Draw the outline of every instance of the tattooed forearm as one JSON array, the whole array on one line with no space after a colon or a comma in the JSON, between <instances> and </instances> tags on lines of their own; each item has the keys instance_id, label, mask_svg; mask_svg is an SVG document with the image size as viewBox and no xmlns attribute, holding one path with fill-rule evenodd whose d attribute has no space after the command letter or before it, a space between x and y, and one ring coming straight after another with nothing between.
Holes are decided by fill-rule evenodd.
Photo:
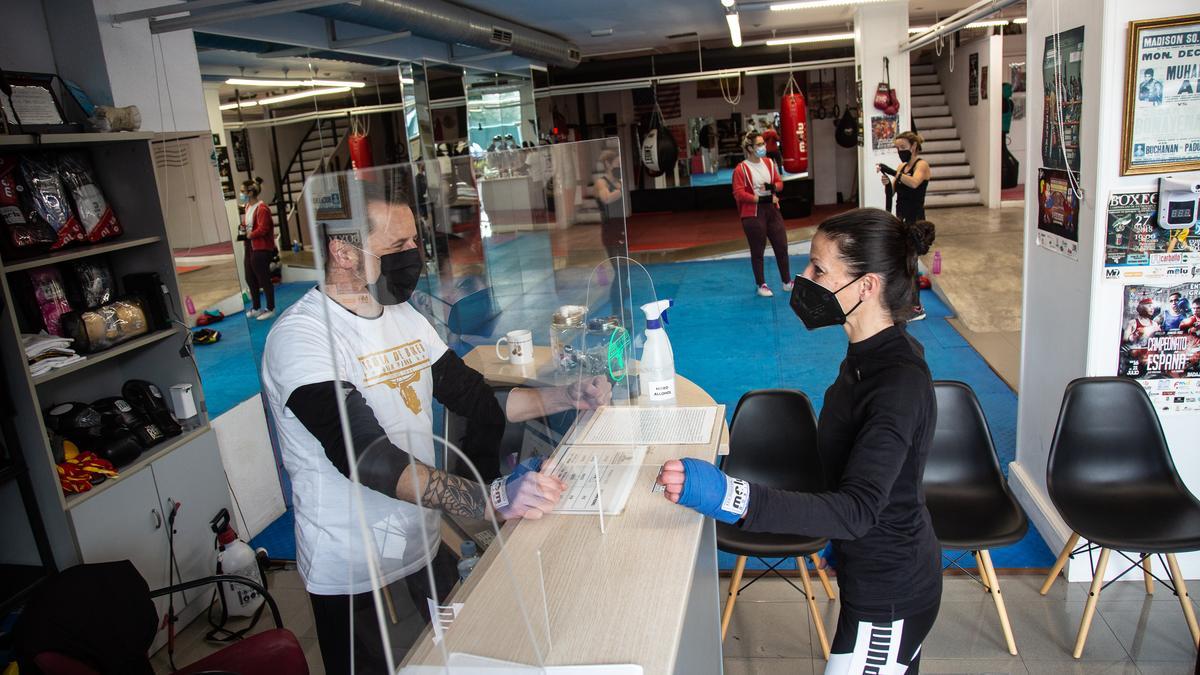
<instances>
[{"instance_id":1,"label":"tattooed forearm","mask_svg":"<svg viewBox=\"0 0 1200 675\"><path fill-rule=\"evenodd\" d=\"M449 514L478 519L485 518L487 504L483 487L473 481L435 469L419 463L414 463L405 469L397 485L397 496L404 499L428 508L438 509ZM420 485L420 500L416 499L417 489L410 471L415 471Z\"/></svg>"}]
</instances>

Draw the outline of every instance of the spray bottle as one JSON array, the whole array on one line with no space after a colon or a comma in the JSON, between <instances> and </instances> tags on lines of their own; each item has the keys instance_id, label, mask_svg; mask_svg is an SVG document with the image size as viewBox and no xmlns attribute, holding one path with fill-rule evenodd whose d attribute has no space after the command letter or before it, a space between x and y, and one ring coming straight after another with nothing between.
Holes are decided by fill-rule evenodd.
<instances>
[{"instance_id":1,"label":"spray bottle","mask_svg":"<svg viewBox=\"0 0 1200 675\"><path fill-rule=\"evenodd\" d=\"M238 538L237 534L230 525L230 514L223 507L210 524L216 534L219 548L218 561L218 573L244 577L262 586L263 582L255 551L246 543ZM257 591L247 586L223 582L219 584L223 601L228 614L232 616L252 616L264 600Z\"/></svg>"},{"instance_id":2,"label":"spray bottle","mask_svg":"<svg viewBox=\"0 0 1200 675\"><path fill-rule=\"evenodd\" d=\"M646 317L645 343L639 369L639 396L641 405L670 405L675 403L675 372L672 347L663 327L667 322L666 311L674 305L673 300L667 299L640 306Z\"/></svg>"}]
</instances>

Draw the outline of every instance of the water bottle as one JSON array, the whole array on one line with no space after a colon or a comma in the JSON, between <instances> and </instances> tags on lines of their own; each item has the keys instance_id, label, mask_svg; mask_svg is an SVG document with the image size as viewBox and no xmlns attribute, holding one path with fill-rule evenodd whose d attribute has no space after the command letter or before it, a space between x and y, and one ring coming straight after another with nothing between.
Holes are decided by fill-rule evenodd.
<instances>
[{"instance_id":1,"label":"water bottle","mask_svg":"<svg viewBox=\"0 0 1200 675\"><path fill-rule=\"evenodd\" d=\"M297 240L293 240L292 245L292 251L295 253L299 253L301 250L301 243Z\"/></svg>"},{"instance_id":2,"label":"water bottle","mask_svg":"<svg viewBox=\"0 0 1200 675\"><path fill-rule=\"evenodd\" d=\"M942 260L940 250L934 252L932 267L932 273L935 275L940 275L941 271L942 264Z\"/></svg>"},{"instance_id":3,"label":"water bottle","mask_svg":"<svg viewBox=\"0 0 1200 675\"><path fill-rule=\"evenodd\" d=\"M458 573L461 581L465 581L476 565L479 561L476 543L472 540L467 540L461 543L461 552L462 556L460 560L457 564Z\"/></svg>"},{"instance_id":4,"label":"water bottle","mask_svg":"<svg viewBox=\"0 0 1200 675\"><path fill-rule=\"evenodd\" d=\"M186 309L189 315L196 315L196 310L193 302L190 296L187 296L185 301Z\"/></svg>"}]
</instances>

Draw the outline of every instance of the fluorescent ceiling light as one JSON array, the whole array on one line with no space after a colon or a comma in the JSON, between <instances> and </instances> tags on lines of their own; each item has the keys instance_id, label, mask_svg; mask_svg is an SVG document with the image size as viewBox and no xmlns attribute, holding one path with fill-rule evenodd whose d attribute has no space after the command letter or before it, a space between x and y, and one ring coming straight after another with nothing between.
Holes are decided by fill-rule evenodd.
<instances>
[{"instance_id":1,"label":"fluorescent ceiling light","mask_svg":"<svg viewBox=\"0 0 1200 675\"><path fill-rule=\"evenodd\" d=\"M727 21L733 46L739 48L742 44L742 39L739 15L735 10L726 14Z\"/></svg>"},{"instance_id":2,"label":"fluorescent ceiling light","mask_svg":"<svg viewBox=\"0 0 1200 675\"><path fill-rule=\"evenodd\" d=\"M1000 19L996 20L988 20L970 23L965 26L965 28L972 29L1002 26L1007 26L1009 22L1007 19Z\"/></svg>"},{"instance_id":3,"label":"fluorescent ceiling light","mask_svg":"<svg viewBox=\"0 0 1200 675\"><path fill-rule=\"evenodd\" d=\"M797 0L799 1L774 3L769 6L770 11L782 11L812 9L853 5L868 4L886 1L887 0Z\"/></svg>"},{"instance_id":4,"label":"fluorescent ceiling light","mask_svg":"<svg viewBox=\"0 0 1200 675\"><path fill-rule=\"evenodd\" d=\"M734 6L736 2L736 0L721 0L721 4L726 8L730 8Z\"/></svg>"},{"instance_id":5,"label":"fluorescent ceiling light","mask_svg":"<svg viewBox=\"0 0 1200 675\"><path fill-rule=\"evenodd\" d=\"M338 87L361 88L366 86L365 82L314 79L306 80L280 80L249 78L229 78L224 82L228 85L274 87L295 87L299 86L316 87Z\"/></svg>"},{"instance_id":6,"label":"fluorescent ceiling light","mask_svg":"<svg viewBox=\"0 0 1200 675\"><path fill-rule=\"evenodd\" d=\"M1022 25L1027 23L1028 20L1027 17L1019 17L1013 19L1012 22L1014 24Z\"/></svg>"},{"instance_id":7,"label":"fluorescent ceiling light","mask_svg":"<svg viewBox=\"0 0 1200 675\"><path fill-rule=\"evenodd\" d=\"M853 32L842 33L800 36L786 38L767 39L765 44L771 46L814 43L833 41L851 40L855 37Z\"/></svg>"},{"instance_id":8,"label":"fluorescent ceiling light","mask_svg":"<svg viewBox=\"0 0 1200 675\"><path fill-rule=\"evenodd\" d=\"M338 87L334 88L312 89L311 90L271 97L259 100L259 105L268 105L306 98L327 95L345 93L350 91L350 87Z\"/></svg>"},{"instance_id":9,"label":"fluorescent ceiling light","mask_svg":"<svg viewBox=\"0 0 1200 675\"><path fill-rule=\"evenodd\" d=\"M257 106L260 103L256 100L244 100L240 102L225 104L219 106L220 111L232 110L240 107L245 108Z\"/></svg>"},{"instance_id":10,"label":"fluorescent ceiling light","mask_svg":"<svg viewBox=\"0 0 1200 675\"><path fill-rule=\"evenodd\" d=\"M917 27L908 27L908 34L914 34L926 32L930 30L933 26L921 26Z\"/></svg>"}]
</instances>

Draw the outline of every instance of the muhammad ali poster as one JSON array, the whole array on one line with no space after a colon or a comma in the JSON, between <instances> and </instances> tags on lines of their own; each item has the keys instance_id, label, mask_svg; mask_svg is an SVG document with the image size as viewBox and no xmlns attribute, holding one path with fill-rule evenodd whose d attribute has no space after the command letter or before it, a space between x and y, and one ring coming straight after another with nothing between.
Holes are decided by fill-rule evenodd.
<instances>
[{"instance_id":1,"label":"muhammad ali poster","mask_svg":"<svg viewBox=\"0 0 1200 675\"><path fill-rule=\"evenodd\" d=\"M1147 391L1156 408L1167 412L1200 411L1200 282L1191 282L1167 287L1135 285L1125 287L1118 374L1138 380Z\"/></svg>"}]
</instances>

